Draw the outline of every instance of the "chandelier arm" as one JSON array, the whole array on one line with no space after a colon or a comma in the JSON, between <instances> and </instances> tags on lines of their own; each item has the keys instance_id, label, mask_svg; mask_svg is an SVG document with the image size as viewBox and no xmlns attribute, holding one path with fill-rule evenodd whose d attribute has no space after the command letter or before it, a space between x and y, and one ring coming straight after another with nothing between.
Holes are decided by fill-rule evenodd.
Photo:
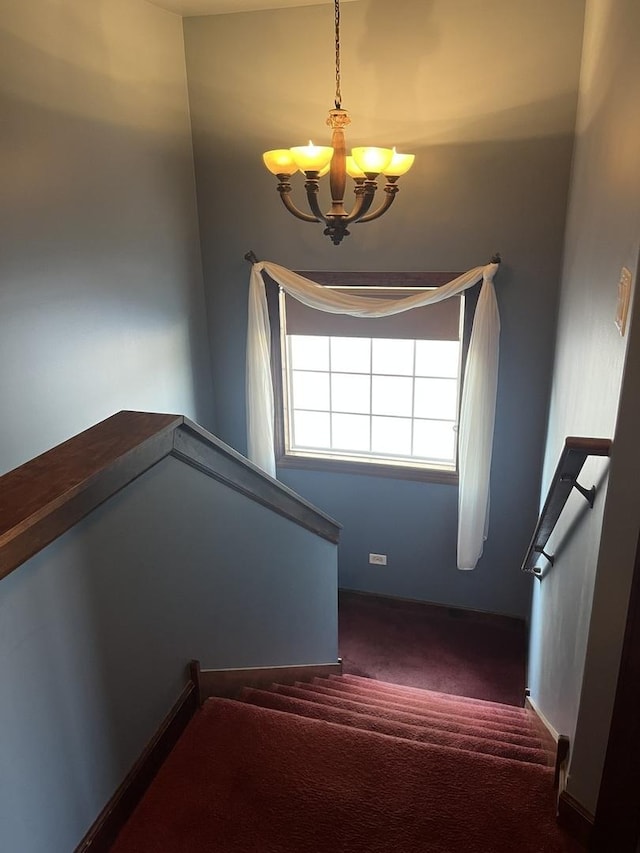
<instances>
[{"instance_id":1,"label":"chandelier arm","mask_svg":"<svg viewBox=\"0 0 640 853\"><path fill-rule=\"evenodd\" d=\"M356 201L353 208L344 221L346 225L360 220L367 212L371 206L377 189L377 185L375 181L366 181L356 186L354 191L356 196Z\"/></svg>"},{"instance_id":2,"label":"chandelier arm","mask_svg":"<svg viewBox=\"0 0 640 853\"><path fill-rule=\"evenodd\" d=\"M384 190L386 196L382 204L374 211L364 216L362 216L357 220L358 224L372 221L382 216L391 206L400 188L394 183L390 182L385 185Z\"/></svg>"},{"instance_id":3,"label":"chandelier arm","mask_svg":"<svg viewBox=\"0 0 640 853\"><path fill-rule=\"evenodd\" d=\"M287 176L283 175L278 175L279 181L277 188L281 199L286 209L297 218L303 221L315 223L321 221L316 217L299 210L293 202L290 196L292 188Z\"/></svg>"},{"instance_id":4,"label":"chandelier arm","mask_svg":"<svg viewBox=\"0 0 640 853\"><path fill-rule=\"evenodd\" d=\"M326 216L322 212L319 206L318 200L319 186L318 178L308 178L304 185L306 190L308 203L311 210L315 217L315 221L321 221L326 224L328 221Z\"/></svg>"}]
</instances>

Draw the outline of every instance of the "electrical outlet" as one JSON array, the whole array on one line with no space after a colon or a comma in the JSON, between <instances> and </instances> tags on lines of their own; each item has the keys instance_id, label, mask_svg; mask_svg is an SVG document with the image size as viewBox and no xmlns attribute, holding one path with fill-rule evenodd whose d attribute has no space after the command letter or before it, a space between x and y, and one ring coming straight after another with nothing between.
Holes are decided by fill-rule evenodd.
<instances>
[{"instance_id":1,"label":"electrical outlet","mask_svg":"<svg viewBox=\"0 0 640 853\"><path fill-rule=\"evenodd\" d=\"M379 565L383 565L383 566L387 565L387 556L382 554L369 553L369 564Z\"/></svg>"}]
</instances>

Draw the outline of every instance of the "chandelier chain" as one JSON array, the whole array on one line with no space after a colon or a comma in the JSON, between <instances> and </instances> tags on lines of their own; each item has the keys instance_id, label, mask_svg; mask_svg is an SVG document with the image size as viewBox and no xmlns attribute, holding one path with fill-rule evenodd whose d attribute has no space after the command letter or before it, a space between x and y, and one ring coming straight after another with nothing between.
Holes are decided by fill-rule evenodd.
<instances>
[{"instance_id":1,"label":"chandelier chain","mask_svg":"<svg viewBox=\"0 0 640 853\"><path fill-rule=\"evenodd\" d=\"M340 64L340 13L339 0L335 0L335 59L336 81L335 104L336 109L341 109L341 87Z\"/></svg>"}]
</instances>

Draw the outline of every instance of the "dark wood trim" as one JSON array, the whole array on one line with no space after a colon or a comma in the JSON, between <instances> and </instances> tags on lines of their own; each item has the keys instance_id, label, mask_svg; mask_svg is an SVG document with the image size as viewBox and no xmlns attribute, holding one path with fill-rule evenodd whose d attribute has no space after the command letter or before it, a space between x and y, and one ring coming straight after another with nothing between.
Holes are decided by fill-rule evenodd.
<instances>
[{"instance_id":1,"label":"dark wood trim","mask_svg":"<svg viewBox=\"0 0 640 853\"><path fill-rule=\"evenodd\" d=\"M315 270L309 271L297 270L296 273L324 286L345 286L350 288L365 287L438 287L447 283L463 274L458 271L368 271L323 271Z\"/></svg>"},{"instance_id":2,"label":"dark wood trim","mask_svg":"<svg viewBox=\"0 0 640 853\"><path fill-rule=\"evenodd\" d=\"M121 412L8 473L0 478L0 579L78 522L91 511L172 451L173 432L183 421L182 416L133 412Z\"/></svg>"},{"instance_id":3,"label":"dark wood trim","mask_svg":"<svg viewBox=\"0 0 640 853\"><path fill-rule=\"evenodd\" d=\"M640 800L637 793L640 788L640 547L640 538L637 547L620 667L608 743L595 818L591 849L596 853L607 853L613 849L618 853L636 853L640 836Z\"/></svg>"},{"instance_id":4,"label":"dark wood trim","mask_svg":"<svg viewBox=\"0 0 640 853\"><path fill-rule=\"evenodd\" d=\"M333 663L319 664L213 670L200 670L200 702L213 696L232 698L236 697L244 687L260 687L274 683L289 684L299 681L309 681L317 677L327 677L333 674L338 675L342 674L342 660Z\"/></svg>"},{"instance_id":5,"label":"dark wood trim","mask_svg":"<svg viewBox=\"0 0 640 853\"><path fill-rule=\"evenodd\" d=\"M586 849L589 847L594 821L593 815L588 811L566 791L562 791L559 797L557 823L564 829ZM611 846L607 848L608 853L614 850L618 853L618 848Z\"/></svg>"},{"instance_id":6,"label":"dark wood trim","mask_svg":"<svg viewBox=\"0 0 640 853\"><path fill-rule=\"evenodd\" d=\"M320 457L289 455L286 451L283 411L284 397L283 370L281 350L281 327L278 284L264 272L265 290L270 323L271 368L275 407L274 418L274 443L277 468L308 470L379 477L451 485L457 485L459 481L458 470L406 466L383 462L359 462L355 460L329 459ZM370 287L439 287L460 276L460 272L435 271L417 272L389 272L319 271L296 271L323 286ZM480 288L475 286L463 292L464 320L463 326L462 377L464 373L474 314Z\"/></svg>"},{"instance_id":7,"label":"dark wood trim","mask_svg":"<svg viewBox=\"0 0 640 853\"><path fill-rule=\"evenodd\" d=\"M0 579L5 576L69 529L98 506L168 455L172 455L331 542L338 543L341 526L287 487L270 477L238 453L195 424L179 415L122 411L14 470L0 477Z\"/></svg>"},{"instance_id":8,"label":"dark wood trim","mask_svg":"<svg viewBox=\"0 0 640 853\"><path fill-rule=\"evenodd\" d=\"M333 543L339 542L340 524L311 505L287 487L267 475L231 448L208 434L195 424L186 419L182 427L174 432L173 455L224 484Z\"/></svg>"},{"instance_id":9,"label":"dark wood trim","mask_svg":"<svg viewBox=\"0 0 640 853\"><path fill-rule=\"evenodd\" d=\"M195 683L191 682L184 689L180 697L147 745L125 778L77 847L74 853L108 853L117 837L154 778L160 768L198 708L198 694Z\"/></svg>"},{"instance_id":10,"label":"dark wood trim","mask_svg":"<svg viewBox=\"0 0 640 853\"><path fill-rule=\"evenodd\" d=\"M195 659L190 662L189 668L191 681L194 683L198 700L198 705L202 704L201 696L202 698L201 672L200 661Z\"/></svg>"}]
</instances>

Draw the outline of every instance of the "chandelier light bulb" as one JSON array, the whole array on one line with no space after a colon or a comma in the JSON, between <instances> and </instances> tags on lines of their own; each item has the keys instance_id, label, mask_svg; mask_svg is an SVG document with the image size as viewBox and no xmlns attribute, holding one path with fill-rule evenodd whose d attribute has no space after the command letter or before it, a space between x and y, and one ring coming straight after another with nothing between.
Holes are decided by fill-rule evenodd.
<instances>
[{"instance_id":1,"label":"chandelier light bulb","mask_svg":"<svg viewBox=\"0 0 640 853\"><path fill-rule=\"evenodd\" d=\"M290 151L293 158L298 169L303 172L319 172L329 165L335 150L329 146L316 146L310 141L308 146L291 147Z\"/></svg>"},{"instance_id":2,"label":"chandelier light bulb","mask_svg":"<svg viewBox=\"0 0 640 853\"><path fill-rule=\"evenodd\" d=\"M393 153L392 149L373 147L358 147L352 149L352 155L358 168L367 175L377 175L384 171L392 161Z\"/></svg>"}]
</instances>

